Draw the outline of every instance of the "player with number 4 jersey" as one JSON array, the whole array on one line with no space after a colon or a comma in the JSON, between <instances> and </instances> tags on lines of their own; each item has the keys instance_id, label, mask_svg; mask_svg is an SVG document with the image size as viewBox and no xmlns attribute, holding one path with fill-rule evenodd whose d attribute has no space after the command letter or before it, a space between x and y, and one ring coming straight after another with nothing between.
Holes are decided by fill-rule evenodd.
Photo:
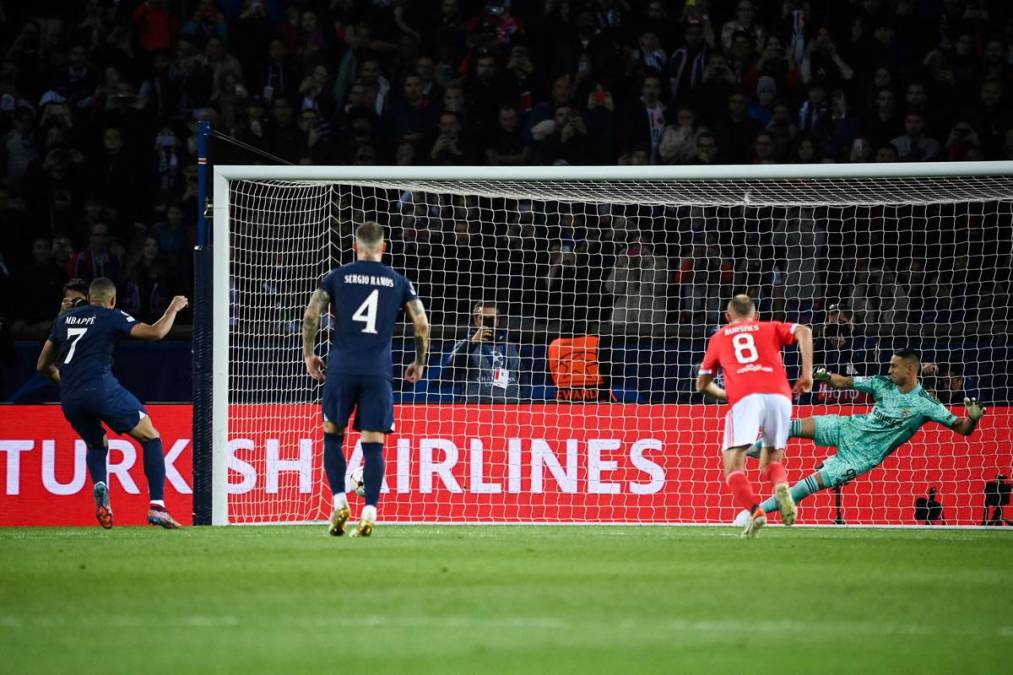
<instances>
[{"instance_id":1,"label":"player with number 4 jersey","mask_svg":"<svg viewBox=\"0 0 1013 675\"><path fill-rule=\"evenodd\" d=\"M361 433L365 508L353 536L369 536L373 529L384 471L382 452L385 435L393 431L392 338L402 308L413 321L416 352L414 362L406 368L404 379L413 384L422 378L428 352L429 326L425 311L411 282L381 261L385 248L383 228L375 222L366 222L358 227L355 234L356 261L334 270L325 276L305 309L303 328L304 358L309 375L319 381L325 381L323 397L324 466L334 499L328 532L335 536L343 535L350 513L345 490L346 462L342 447L347 424L354 410L356 430ZM325 377L323 360L314 351L321 316L329 306L331 310L332 337Z\"/></svg>"},{"instance_id":2,"label":"player with number 4 jersey","mask_svg":"<svg viewBox=\"0 0 1013 675\"><path fill-rule=\"evenodd\" d=\"M763 448L760 459L761 474L771 483L781 508L782 521L787 525L794 523L795 513L782 461L791 419L793 393L810 392L813 353L812 332L808 327L797 324L757 321L755 306L749 296L737 295L728 304L726 314L727 324L711 337L697 380L696 390L730 404L725 418L724 441L722 446L724 477L737 503L751 513L743 535L751 538L766 524L765 511L759 507L760 501L744 472L746 452L761 435ZM802 375L792 389L781 356L782 347L799 344L802 358ZM714 382L719 367L724 375L725 389L718 387Z\"/></svg>"}]
</instances>

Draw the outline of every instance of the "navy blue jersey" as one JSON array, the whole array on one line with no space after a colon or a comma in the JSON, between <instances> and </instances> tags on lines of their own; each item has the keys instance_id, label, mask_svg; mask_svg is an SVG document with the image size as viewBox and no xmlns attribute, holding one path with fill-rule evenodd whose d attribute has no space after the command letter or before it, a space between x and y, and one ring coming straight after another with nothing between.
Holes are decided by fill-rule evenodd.
<instances>
[{"instance_id":1,"label":"navy blue jersey","mask_svg":"<svg viewBox=\"0 0 1013 675\"><path fill-rule=\"evenodd\" d=\"M123 311L90 305L86 305L68 311L60 315L53 324L49 339L58 346L58 357L55 364L60 372L61 399L74 399L92 395L119 384L111 372L113 351L119 339L128 334L137 323L135 319Z\"/></svg>"},{"instance_id":2,"label":"navy blue jersey","mask_svg":"<svg viewBox=\"0 0 1013 675\"><path fill-rule=\"evenodd\" d=\"M380 262L356 261L332 271L323 278L319 287L329 295L333 320L331 344L327 367L328 373L380 376L390 379L392 375L392 338L395 325L402 309L408 302L417 298L413 285L402 275Z\"/></svg>"}]
</instances>

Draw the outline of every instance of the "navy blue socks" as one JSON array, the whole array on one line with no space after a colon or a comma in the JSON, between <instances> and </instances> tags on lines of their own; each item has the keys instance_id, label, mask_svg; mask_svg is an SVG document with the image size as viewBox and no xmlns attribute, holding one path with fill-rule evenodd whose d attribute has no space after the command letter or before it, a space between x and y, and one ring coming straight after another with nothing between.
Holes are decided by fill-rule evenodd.
<instances>
[{"instance_id":1,"label":"navy blue socks","mask_svg":"<svg viewBox=\"0 0 1013 675\"><path fill-rule=\"evenodd\" d=\"M378 503L384 472L384 463L382 455L383 443L367 443L363 442L362 446L364 465L363 473L364 491L364 500L366 505L375 507Z\"/></svg>"},{"instance_id":2,"label":"navy blue socks","mask_svg":"<svg viewBox=\"0 0 1013 675\"><path fill-rule=\"evenodd\" d=\"M149 495L149 500L161 502L164 500L165 468L163 446L160 438L156 438L141 443L143 451L143 460L144 472L148 483Z\"/></svg>"},{"instance_id":3,"label":"navy blue socks","mask_svg":"<svg viewBox=\"0 0 1013 675\"><path fill-rule=\"evenodd\" d=\"M88 447L86 453L86 465L93 484L102 483L107 483L107 458L108 448L103 446Z\"/></svg>"},{"instance_id":4,"label":"navy blue socks","mask_svg":"<svg viewBox=\"0 0 1013 675\"><path fill-rule=\"evenodd\" d=\"M324 451L323 460L325 472L333 495L343 494L345 490L346 459L342 450L344 434L336 434L324 433Z\"/></svg>"}]
</instances>

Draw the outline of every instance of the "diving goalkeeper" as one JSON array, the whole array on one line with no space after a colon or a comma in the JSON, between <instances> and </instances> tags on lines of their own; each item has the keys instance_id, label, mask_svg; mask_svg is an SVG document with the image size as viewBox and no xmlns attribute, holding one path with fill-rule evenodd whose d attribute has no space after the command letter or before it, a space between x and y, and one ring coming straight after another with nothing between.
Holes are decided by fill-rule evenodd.
<instances>
[{"instance_id":1,"label":"diving goalkeeper","mask_svg":"<svg viewBox=\"0 0 1013 675\"><path fill-rule=\"evenodd\" d=\"M813 439L817 446L836 448L837 452L825 460L820 469L791 488L790 493L796 503L819 490L844 484L882 464L888 456L909 439L927 422L934 421L964 436L972 435L986 409L973 398L964 399L967 417L958 418L932 395L923 389L918 380L920 357L913 349L899 349L890 358L888 376L854 377L832 374L821 368L815 372L814 379L825 382L835 389L854 389L869 394L875 401L874 409L867 414L847 416L826 415L791 421L789 437ZM771 497L759 505L766 512L778 511L779 507L775 498Z\"/></svg>"}]
</instances>

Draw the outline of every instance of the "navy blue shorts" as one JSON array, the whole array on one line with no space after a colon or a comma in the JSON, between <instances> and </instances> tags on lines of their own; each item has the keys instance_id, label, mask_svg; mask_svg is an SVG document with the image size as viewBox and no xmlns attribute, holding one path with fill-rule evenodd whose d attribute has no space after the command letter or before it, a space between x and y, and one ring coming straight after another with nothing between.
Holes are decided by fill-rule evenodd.
<instances>
[{"instance_id":1,"label":"navy blue shorts","mask_svg":"<svg viewBox=\"0 0 1013 675\"><path fill-rule=\"evenodd\" d=\"M392 385L389 378L372 376L336 374L328 376L325 382L323 397L323 412L325 421L331 422L339 428L346 428L353 409L355 412L355 430L389 433L394 430L393 401Z\"/></svg>"},{"instance_id":2,"label":"navy blue shorts","mask_svg":"<svg viewBox=\"0 0 1013 675\"><path fill-rule=\"evenodd\" d=\"M134 428L148 414L145 406L132 394L121 386L114 389L96 392L93 397L62 401L61 406L66 419L87 445L93 447L101 445L105 432L102 426L103 422L116 433L123 434Z\"/></svg>"}]
</instances>

